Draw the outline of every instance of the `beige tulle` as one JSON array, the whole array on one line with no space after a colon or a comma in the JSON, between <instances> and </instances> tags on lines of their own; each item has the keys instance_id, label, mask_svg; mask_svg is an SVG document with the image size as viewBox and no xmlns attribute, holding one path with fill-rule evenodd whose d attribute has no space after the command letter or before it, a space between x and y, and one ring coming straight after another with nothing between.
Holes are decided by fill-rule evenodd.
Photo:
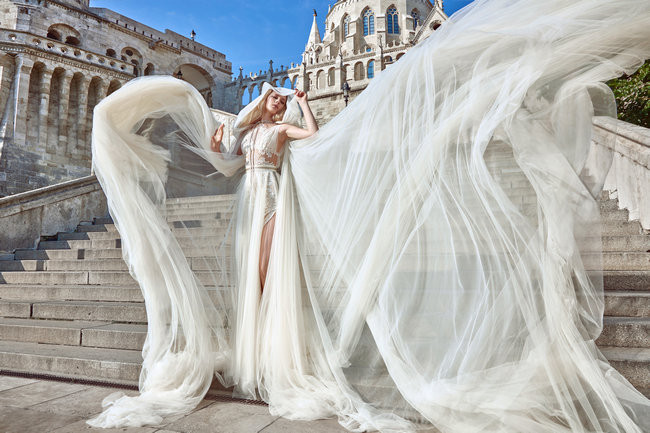
<instances>
[{"instance_id":1,"label":"beige tulle","mask_svg":"<svg viewBox=\"0 0 650 433\"><path fill-rule=\"evenodd\" d=\"M93 162L121 236L125 258L145 297L149 322L139 397L112 397L103 413L89 423L106 428L152 424L166 415L187 412L199 403L215 374L239 395L263 397L272 413L297 420L335 416L350 431L406 432L416 428L416 423L432 424L443 432L650 432L650 403L607 363L593 342L602 330L603 297L598 268L598 207L593 197L604 180L602 157L595 165L590 144L592 115L615 115L614 101L603 81L634 70L650 55L650 2L635 0L476 0L373 80L366 90L311 139L289 143L280 172L242 176L228 236L216 244L212 270L216 291L200 285L159 209L164 204L169 155L164 139L156 140L142 130L147 118L174 122L185 142L227 176L239 173L244 161L230 148L219 154L209 152L210 137L217 126L200 94L185 82L163 77L136 79L97 105L93 133ZM260 254L266 202L266 175L277 180L277 204L264 292L260 295Z\"/></svg>"}]
</instances>

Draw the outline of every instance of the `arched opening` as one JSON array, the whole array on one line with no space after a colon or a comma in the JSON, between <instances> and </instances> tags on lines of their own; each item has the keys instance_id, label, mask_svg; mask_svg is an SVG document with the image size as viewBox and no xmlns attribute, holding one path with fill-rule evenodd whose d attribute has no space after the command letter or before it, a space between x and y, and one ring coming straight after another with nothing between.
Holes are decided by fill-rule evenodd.
<instances>
[{"instance_id":1,"label":"arched opening","mask_svg":"<svg viewBox=\"0 0 650 433\"><path fill-rule=\"evenodd\" d=\"M326 87L326 76L324 71L322 70L321 70L317 72L317 85L316 83L317 89L322 89Z\"/></svg>"},{"instance_id":2,"label":"arched opening","mask_svg":"<svg viewBox=\"0 0 650 433\"><path fill-rule=\"evenodd\" d=\"M144 71L144 75L146 76L153 75L154 73L155 68L153 64L152 63L148 63Z\"/></svg>"},{"instance_id":3,"label":"arched opening","mask_svg":"<svg viewBox=\"0 0 650 433\"><path fill-rule=\"evenodd\" d=\"M80 41L77 37L73 36L67 36L65 42L66 44L74 46L78 46L80 45Z\"/></svg>"},{"instance_id":4,"label":"arched opening","mask_svg":"<svg viewBox=\"0 0 650 433\"><path fill-rule=\"evenodd\" d=\"M114 58L116 58L116 51L113 49L107 49L106 52L106 56Z\"/></svg>"},{"instance_id":5,"label":"arched opening","mask_svg":"<svg viewBox=\"0 0 650 433\"><path fill-rule=\"evenodd\" d=\"M249 103L250 101L250 93L248 88L243 86L240 90L241 101L241 105L242 107Z\"/></svg>"},{"instance_id":6,"label":"arched opening","mask_svg":"<svg viewBox=\"0 0 650 433\"><path fill-rule=\"evenodd\" d=\"M111 94L117 90L121 87L121 83L117 80L112 80L109 84L109 86L107 92L107 96Z\"/></svg>"},{"instance_id":7,"label":"arched opening","mask_svg":"<svg viewBox=\"0 0 650 433\"><path fill-rule=\"evenodd\" d=\"M47 33L47 38L59 41L61 41L62 38L60 32L55 29L49 29Z\"/></svg>"},{"instance_id":8,"label":"arched opening","mask_svg":"<svg viewBox=\"0 0 650 433\"><path fill-rule=\"evenodd\" d=\"M50 87L50 94L48 111L47 132L46 144L56 145L58 142L60 123L63 114L62 111L62 106L64 94L63 91L65 72L64 68L56 68L53 72Z\"/></svg>"},{"instance_id":9,"label":"arched opening","mask_svg":"<svg viewBox=\"0 0 650 433\"><path fill-rule=\"evenodd\" d=\"M173 74L174 77L183 79L185 81L193 85L201 94L206 101L209 107L213 107L211 96L211 92L214 85L214 80L207 71L196 65L190 64L183 64L176 68Z\"/></svg>"},{"instance_id":10,"label":"arched opening","mask_svg":"<svg viewBox=\"0 0 650 433\"><path fill-rule=\"evenodd\" d=\"M393 4L386 11L386 26L388 34L399 34L399 17L397 9Z\"/></svg>"},{"instance_id":11,"label":"arched opening","mask_svg":"<svg viewBox=\"0 0 650 433\"><path fill-rule=\"evenodd\" d=\"M80 122L80 98L82 90L83 76L81 73L75 73L70 83L67 121L65 127L65 131L64 135L67 137L68 147L68 153L73 155L78 139L78 134Z\"/></svg>"},{"instance_id":12,"label":"arched opening","mask_svg":"<svg viewBox=\"0 0 650 433\"><path fill-rule=\"evenodd\" d=\"M48 27L47 33L47 37L59 41L63 41L67 44L71 45L76 46L80 45L81 35L79 31L72 27L66 24L61 23L57 23L52 25Z\"/></svg>"},{"instance_id":13,"label":"arched opening","mask_svg":"<svg viewBox=\"0 0 650 433\"><path fill-rule=\"evenodd\" d=\"M421 24L420 11L416 8L411 11L411 15L413 23L413 30L416 30Z\"/></svg>"},{"instance_id":14,"label":"arched opening","mask_svg":"<svg viewBox=\"0 0 650 433\"><path fill-rule=\"evenodd\" d=\"M93 111L95 107L102 99L101 90L102 79L96 76L92 78L88 88L86 117L84 120L84 126L82 129L83 134L80 138L79 147L86 151L90 152L90 134L92 126Z\"/></svg>"},{"instance_id":15,"label":"arched opening","mask_svg":"<svg viewBox=\"0 0 650 433\"><path fill-rule=\"evenodd\" d=\"M370 60L367 65L367 78L370 79L374 78L375 70L375 62L374 60Z\"/></svg>"},{"instance_id":16,"label":"arched opening","mask_svg":"<svg viewBox=\"0 0 650 433\"><path fill-rule=\"evenodd\" d=\"M441 26L441 23L438 21L436 21L431 24L431 29L435 31L436 30Z\"/></svg>"},{"instance_id":17,"label":"arched opening","mask_svg":"<svg viewBox=\"0 0 650 433\"><path fill-rule=\"evenodd\" d=\"M364 70L364 66L362 62L357 62L354 66L354 79L355 81L362 80L365 78Z\"/></svg>"},{"instance_id":18,"label":"arched opening","mask_svg":"<svg viewBox=\"0 0 650 433\"><path fill-rule=\"evenodd\" d=\"M341 26L342 32L341 37L342 41L345 41L345 38L349 35L350 21L350 16L347 14L343 17Z\"/></svg>"},{"instance_id":19,"label":"arched opening","mask_svg":"<svg viewBox=\"0 0 650 433\"><path fill-rule=\"evenodd\" d=\"M45 69L45 65L40 62L36 62L32 68L30 76L28 91L28 97L26 115L26 129L25 134L27 141L35 145L39 135L38 131L40 112L40 93L43 77L43 72Z\"/></svg>"},{"instance_id":20,"label":"arched opening","mask_svg":"<svg viewBox=\"0 0 650 433\"><path fill-rule=\"evenodd\" d=\"M363 32L364 36L371 35L375 33L375 16L372 10L368 8L364 10L362 14L363 20Z\"/></svg>"},{"instance_id":21,"label":"arched opening","mask_svg":"<svg viewBox=\"0 0 650 433\"><path fill-rule=\"evenodd\" d=\"M140 67L143 63L143 59L141 54L135 48L129 47L124 47L121 52L121 58L124 62L129 63L133 65L133 75L140 76L142 71Z\"/></svg>"},{"instance_id":22,"label":"arched opening","mask_svg":"<svg viewBox=\"0 0 650 433\"><path fill-rule=\"evenodd\" d=\"M328 71L327 79L328 77L327 83L328 87L331 87L335 85L335 68L330 68Z\"/></svg>"},{"instance_id":23,"label":"arched opening","mask_svg":"<svg viewBox=\"0 0 650 433\"><path fill-rule=\"evenodd\" d=\"M398 55L397 53L396 59L395 61L399 60L405 53L399 53Z\"/></svg>"},{"instance_id":24,"label":"arched opening","mask_svg":"<svg viewBox=\"0 0 650 433\"><path fill-rule=\"evenodd\" d=\"M261 85L254 85L252 88L251 97L251 101L255 99L260 96L261 92Z\"/></svg>"},{"instance_id":25,"label":"arched opening","mask_svg":"<svg viewBox=\"0 0 650 433\"><path fill-rule=\"evenodd\" d=\"M294 76L291 80L291 88L294 89L296 88L296 84L298 79L298 75Z\"/></svg>"}]
</instances>

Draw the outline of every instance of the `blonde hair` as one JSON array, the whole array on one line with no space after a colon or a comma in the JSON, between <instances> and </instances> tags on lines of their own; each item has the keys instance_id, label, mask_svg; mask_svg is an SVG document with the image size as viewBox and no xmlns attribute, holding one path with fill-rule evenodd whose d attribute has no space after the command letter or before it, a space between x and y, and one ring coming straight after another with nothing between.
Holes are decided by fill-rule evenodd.
<instances>
[{"instance_id":1,"label":"blonde hair","mask_svg":"<svg viewBox=\"0 0 650 433\"><path fill-rule=\"evenodd\" d=\"M243 129L247 128L260 121L263 115L268 98L273 91L271 88L267 92L261 100L241 122L239 127ZM272 122L281 122L287 109L288 97L287 102L282 110L277 113L272 118Z\"/></svg>"}]
</instances>

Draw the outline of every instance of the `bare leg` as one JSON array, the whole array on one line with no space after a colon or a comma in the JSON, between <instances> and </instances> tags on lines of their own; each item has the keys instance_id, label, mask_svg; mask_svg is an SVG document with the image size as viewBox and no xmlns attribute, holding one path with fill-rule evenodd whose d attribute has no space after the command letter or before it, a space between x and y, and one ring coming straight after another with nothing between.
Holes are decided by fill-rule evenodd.
<instances>
[{"instance_id":1,"label":"bare leg","mask_svg":"<svg viewBox=\"0 0 650 433\"><path fill-rule=\"evenodd\" d=\"M264 226L262 231L260 248L259 271L261 287L263 292L267 273L273 237L275 221L275 214Z\"/></svg>"}]
</instances>

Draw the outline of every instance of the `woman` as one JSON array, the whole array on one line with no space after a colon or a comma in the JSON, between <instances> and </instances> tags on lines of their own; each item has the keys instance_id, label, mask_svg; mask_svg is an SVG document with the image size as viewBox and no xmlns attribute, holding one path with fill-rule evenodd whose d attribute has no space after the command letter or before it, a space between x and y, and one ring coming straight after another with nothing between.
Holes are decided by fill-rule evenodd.
<instances>
[{"instance_id":1,"label":"woman","mask_svg":"<svg viewBox=\"0 0 650 433\"><path fill-rule=\"evenodd\" d=\"M147 305L149 325L139 397L113 399L94 425L121 426L159 422L164 415L190 411L205 394L214 375L241 394L262 396L273 413L299 420L335 416L350 431L413 431L417 426L405 418L449 432L650 432L649 402L604 360L594 343L602 328L602 281L580 254L597 255L598 206L593 197L601 187L607 160L590 146L592 116L616 114L611 93L602 82L639 67L650 54L650 2L633 0L477 0L376 77L352 104L310 138L285 144L268 265L260 266L261 237L266 219L267 194L244 194L267 187L257 179L276 179L276 174L247 174L232 232L237 238L233 272L224 256L213 268L216 283L233 290L213 303L193 272L158 209L164 205L167 151L152 144L140 131L148 118L171 117L191 143L219 172L232 176L244 163L236 145L213 152L209 146L216 126L198 91L171 78L149 78L127 85L97 106L93 134L93 164L109 200L129 266L141 285Z\"/></svg>"},{"instance_id":2,"label":"woman","mask_svg":"<svg viewBox=\"0 0 650 433\"><path fill-rule=\"evenodd\" d=\"M261 236L259 260L259 280L263 291L269 259L270 250L275 222L275 199L277 195L280 166L285 145L288 139L295 140L309 138L319 129L307 101L307 93L297 90L295 92L296 100L304 113L307 128L303 129L287 123L278 123L283 117L286 110L288 95L282 95L265 83L263 90L264 96L260 101L253 104L254 108L250 114L243 112L236 126L242 136L237 153L245 155L250 176L261 175L263 188L248 192L248 195L255 194L264 194L266 202L264 206L266 210ZM225 124L221 124L211 139L211 151L220 152ZM253 182L249 180L242 185L249 186ZM251 207L254 201L252 197L248 197Z\"/></svg>"}]
</instances>

